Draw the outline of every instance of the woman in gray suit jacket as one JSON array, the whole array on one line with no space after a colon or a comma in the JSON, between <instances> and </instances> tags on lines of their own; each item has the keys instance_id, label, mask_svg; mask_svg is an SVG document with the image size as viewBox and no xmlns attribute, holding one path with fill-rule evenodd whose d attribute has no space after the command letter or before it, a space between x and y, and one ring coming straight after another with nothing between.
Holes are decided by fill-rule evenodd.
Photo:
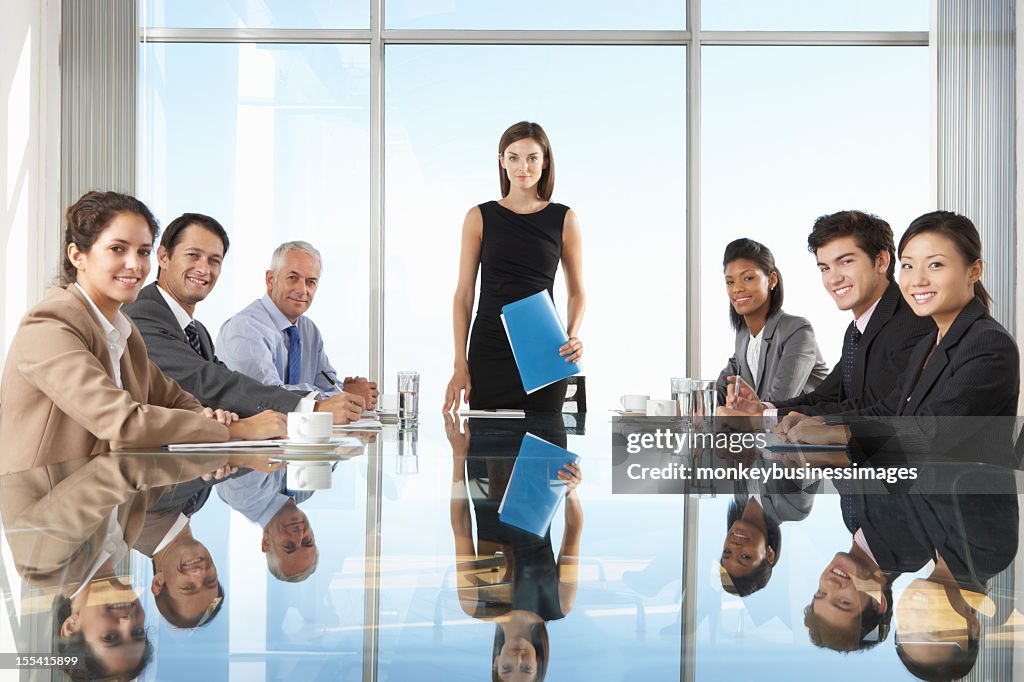
<instances>
[{"instance_id":1,"label":"woman in gray suit jacket","mask_svg":"<svg viewBox=\"0 0 1024 682\"><path fill-rule=\"evenodd\" d=\"M753 240L744 238L727 244L723 261L726 286L730 301L730 319L736 332L735 351L718 378L719 403L725 405L729 376L740 376L752 386L763 400L770 401L788 399L812 390L824 379L828 372L815 339L813 328L807 319L783 313L782 306L784 296L782 277L769 248Z\"/></svg>"}]
</instances>

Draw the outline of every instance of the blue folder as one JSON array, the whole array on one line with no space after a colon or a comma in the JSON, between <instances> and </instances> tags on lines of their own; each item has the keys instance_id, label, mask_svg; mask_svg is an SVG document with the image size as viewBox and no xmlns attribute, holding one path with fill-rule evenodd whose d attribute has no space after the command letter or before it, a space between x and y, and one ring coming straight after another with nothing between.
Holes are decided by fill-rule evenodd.
<instances>
[{"instance_id":1,"label":"blue folder","mask_svg":"<svg viewBox=\"0 0 1024 682\"><path fill-rule=\"evenodd\" d=\"M525 392L530 394L557 381L580 373L578 363L566 363L564 357L559 355L559 348L568 341L568 336L547 290L503 306L501 318L509 340Z\"/></svg>"},{"instance_id":2,"label":"blue folder","mask_svg":"<svg viewBox=\"0 0 1024 682\"><path fill-rule=\"evenodd\" d=\"M558 479L558 472L566 464L579 461L579 456L527 432L524 437L505 492L499 507L499 520L503 523L542 537L547 533L555 513L566 492L565 484Z\"/></svg>"}]
</instances>

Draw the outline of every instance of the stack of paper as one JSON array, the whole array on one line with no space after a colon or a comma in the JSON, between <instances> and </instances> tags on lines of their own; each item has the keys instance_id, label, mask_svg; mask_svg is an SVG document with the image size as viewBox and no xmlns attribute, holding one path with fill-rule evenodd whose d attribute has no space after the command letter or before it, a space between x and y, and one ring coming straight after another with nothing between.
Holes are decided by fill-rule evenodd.
<instances>
[{"instance_id":1,"label":"stack of paper","mask_svg":"<svg viewBox=\"0 0 1024 682\"><path fill-rule=\"evenodd\" d=\"M364 417L363 418L343 425L334 425L334 430L339 430L343 431L350 430L369 430L382 428L382 423L376 416L372 417Z\"/></svg>"},{"instance_id":2,"label":"stack of paper","mask_svg":"<svg viewBox=\"0 0 1024 682\"><path fill-rule=\"evenodd\" d=\"M459 415L463 417L482 418L525 418L525 411L513 409L500 409L484 410L464 409L459 411Z\"/></svg>"},{"instance_id":3,"label":"stack of paper","mask_svg":"<svg viewBox=\"0 0 1024 682\"><path fill-rule=\"evenodd\" d=\"M167 446L169 451L192 451L222 449L251 448L258 447L283 447L284 440L259 440L249 441L235 440L231 441L208 443L195 443L171 444Z\"/></svg>"}]
</instances>

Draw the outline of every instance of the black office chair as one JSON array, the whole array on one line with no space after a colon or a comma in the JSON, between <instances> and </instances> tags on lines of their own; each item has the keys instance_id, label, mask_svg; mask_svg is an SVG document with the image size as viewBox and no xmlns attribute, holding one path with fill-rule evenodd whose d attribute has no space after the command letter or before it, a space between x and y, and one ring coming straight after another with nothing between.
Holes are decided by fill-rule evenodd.
<instances>
[{"instance_id":1,"label":"black office chair","mask_svg":"<svg viewBox=\"0 0 1024 682\"><path fill-rule=\"evenodd\" d=\"M1024 428L1022 428L1017 437L1015 444L1014 450L1016 457L1018 469L1024 469Z\"/></svg>"},{"instance_id":2,"label":"black office chair","mask_svg":"<svg viewBox=\"0 0 1024 682\"><path fill-rule=\"evenodd\" d=\"M569 376L565 400L562 409L562 416L566 429L566 433L572 435L585 435L585 426L587 409L585 376Z\"/></svg>"},{"instance_id":3,"label":"black office chair","mask_svg":"<svg viewBox=\"0 0 1024 682\"><path fill-rule=\"evenodd\" d=\"M578 413L582 414L587 412L586 387L585 376L576 375L568 378L568 384L562 410L563 413Z\"/></svg>"}]
</instances>

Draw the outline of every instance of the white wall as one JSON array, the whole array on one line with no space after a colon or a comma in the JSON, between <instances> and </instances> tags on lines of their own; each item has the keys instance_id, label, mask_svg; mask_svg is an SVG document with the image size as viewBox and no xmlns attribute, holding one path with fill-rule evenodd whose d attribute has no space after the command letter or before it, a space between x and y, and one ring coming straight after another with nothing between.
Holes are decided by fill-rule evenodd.
<instances>
[{"instance_id":1,"label":"white wall","mask_svg":"<svg viewBox=\"0 0 1024 682\"><path fill-rule=\"evenodd\" d=\"M40 298L56 273L60 239L59 171L60 92L59 69L60 0L0 0L2 20L0 24L0 202L0 359L2 363L18 322L26 309Z\"/></svg>"},{"instance_id":2,"label":"white wall","mask_svg":"<svg viewBox=\"0 0 1024 682\"><path fill-rule=\"evenodd\" d=\"M60 129L59 34L60 0L0 0L0 118L0 288L0 365L19 321L25 310L40 298L56 272L59 237L59 133ZM5 542L1 550L5 587L20 595L20 579L10 563L10 554ZM5 606L0 606L0 651L15 651L13 636Z\"/></svg>"}]
</instances>

